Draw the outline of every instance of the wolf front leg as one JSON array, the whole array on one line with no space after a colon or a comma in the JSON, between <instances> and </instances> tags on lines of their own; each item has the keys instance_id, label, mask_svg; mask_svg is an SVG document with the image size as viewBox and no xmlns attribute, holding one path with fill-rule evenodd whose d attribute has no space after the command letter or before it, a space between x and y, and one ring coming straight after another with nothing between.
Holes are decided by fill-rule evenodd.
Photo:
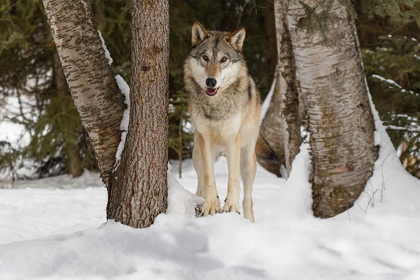
<instances>
[{"instance_id":1,"label":"wolf front leg","mask_svg":"<svg viewBox=\"0 0 420 280\"><path fill-rule=\"evenodd\" d=\"M192 160L193 158L193 164L197 174L198 179L196 195L205 198L204 176L203 171L203 166L198 137L202 137L200 136L199 136L198 132L194 132L194 142L195 144L193 150L193 155Z\"/></svg>"},{"instance_id":2,"label":"wolf front leg","mask_svg":"<svg viewBox=\"0 0 420 280\"><path fill-rule=\"evenodd\" d=\"M256 161L255 144L253 145L249 145L245 147L241 150L241 176L243 181L244 187L244 192L243 207L244 217L254 223L253 207L252 194L252 187L254 182L256 171Z\"/></svg>"},{"instance_id":3,"label":"wolf front leg","mask_svg":"<svg viewBox=\"0 0 420 280\"><path fill-rule=\"evenodd\" d=\"M240 140L240 134L234 140L228 143L225 150L228 163L228 170L229 174L228 185L228 191L226 199L222 211L225 212L230 212L234 211L239 213L239 203L240 181L240 157L241 159L240 148L241 145Z\"/></svg>"},{"instance_id":4,"label":"wolf front leg","mask_svg":"<svg viewBox=\"0 0 420 280\"><path fill-rule=\"evenodd\" d=\"M216 213L220 212L220 204L216 188L216 183L214 177L214 149L210 140L209 137L204 137L197 132L197 136L196 138L200 154L203 179L203 183L205 196L205 202L202 207L202 213L206 216L210 214L212 215Z\"/></svg>"}]
</instances>

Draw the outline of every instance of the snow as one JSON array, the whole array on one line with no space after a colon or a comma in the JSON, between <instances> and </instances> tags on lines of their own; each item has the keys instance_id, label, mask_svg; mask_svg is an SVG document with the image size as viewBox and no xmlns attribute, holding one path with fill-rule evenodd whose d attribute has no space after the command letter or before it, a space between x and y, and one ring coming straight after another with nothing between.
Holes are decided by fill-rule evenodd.
<instances>
[{"instance_id":1,"label":"snow","mask_svg":"<svg viewBox=\"0 0 420 280\"><path fill-rule=\"evenodd\" d=\"M105 53L106 59L107 59L110 66L112 65L113 60L105 44L105 42L100 31L98 30L99 35L102 45L102 47Z\"/></svg>"},{"instance_id":2,"label":"snow","mask_svg":"<svg viewBox=\"0 0 420 280\"><path fill-rule=\"evenodd\" d=\"M97 174L89 173L78 179L71 179L65 176L41 180L20 182L17 189L1 190L0 199L1 218L0 247L0 275L5 279L208 279L398 279L416 280L420 278L420 183L402 168L388 137L375 113L376 122L381 138L381 149L373 176L365 192L350 211L327 220L313 218L311 210L311 190L309 181L310 163L307 144L301 147L301 152L294 161L290 179L286 182L259 167L254 188L255 225L233 213L216 215L204 218L194 218L194 205L201 200L193 195L196 184L196 177L191 160L185 160L183 178L178 181L172 173L169 177L169 197L167 213L157 217L154 225L146 229L133 229L112 221L105 222L106 190L101 184ZM221 199L225 197L228 178L226 159L222 156L216 161L215 172ZM177 162L173 162L173 172L177 172Z\"/></svg>"},{"instance_id":3,"label":"snow","mask_svg":"<svg viewBox=\"0 0 420 280\"><path fill-rule=\"evenodd\" d=\"M20 121L19 105L19 101L17 97L11 96L2 96L6 105L4 106L0 106L0 141L7 141L11 144L13 148L17 148L28 145L30 141L30 135L25 129L24 125L13 122L7 119L6 116L12 116L17 117ZM25 96L21 96L23 109L22 110L26 113L31 108L26 104L32 101L29 97Z\"/></svg>"},{"instance_id":4,"label":"snow","mask_svg":"<svg viewBox=\"0 0 420 280\"><path fill-rule=\"evenodd\" d=\"M130 96L129 98L130 90L129 85L125 81L120 75L115 75L116 82L120 90L124 96L124 102L127 106L124 111L122 120L120 125L121 135L121 140L117 148L116 157L116 162L113 171L115 172L119 166L122 153L123 152L127 134L128 132L129 121L130 109ZM107 59L110 66L112 65L113 60L107 48L104 40L102 36L100 31L98 29L99 36L102 43L102 47L105 53Z\"/></svg>"},{"instance_id":5,"label":"snow","mask_svg":"<svg viewBox=\"0 0 420 280\"><path fill-rule=\"evenodd\" d=\"M104 202L108 198L104 188L97 188L102 185L97 173L92 173L85 170L82 178L72 179L71 176L64 175L51 178L29 181L20 181L15 183L15 189L9 189L1 190L0 203L0 244L5 244L13 242L33 239L45 237L49 235L62 234L70 234L75 232L98 227L102 223L106 221L105 207ZM0 271L4 269L0 261Z\"/></svg>"},{"instance_id":6,"label":"snow","mask_svg":"<svg viewBox=\"0 0 420 280\"><path fill-rule=\"evenodd\" d=\"M25 128L24 125L18 124L8 121L1 121L0 124L0 131L3 131L0 135L0 141L6 141L10 143L16 143L20 140Z\"/></svg>"},{"instance_id":7,"label":"snow","mask_svg":"<svg viewBox=\"0 0 420 280\"><path fill-rule=\"evenodd\" d=\"M401 127L392 125L388 125L387 124L386 129L395 130L409 131L414 132L420 132L420 128Z\"/></svg>"},{"instance_id":8,"label":"snow","mask_svg":"<svg viewBox=\"0 0 420 280\"><path fill-rule=\"evenodd\" d=\"M97 173L85 172L81 178L72 179L68 175L38 180L16 182L15 189L0 189L0 279L181 279L271 279L298 280L305 279L364 280L416 280L420 279L420 181L408 174L401 165L384 127L372 103L376 128L375 144L380 146L379 157L374 166L374 173L354 207L334 218L323 220L313 217L311 209L312 200L309 176L311 167L307 144L302 145L300 154L296 158L288 181L278 178L258 166L253 195L256 223L251 223L235 213L223 214L200 218L194 218L195 205L203 200L194 196L197 179L191 160L183 161L183 179L176 179L178 161L172 163L172 170L168 171L169 192L167 213L159 215L149 229L134 229L113 221L107 221L105 216L107 193ZM222 203L226 196L228 177L226 157L219 157L214 165L218 191Z\"/></svg>"},{"instance_id":9,"label":"snow","mask_svg":"<svg viewBox=\"0 0 420 280\"><path fill-rule=\"evenodd\" d=\"M127 134L128 132L129 121L130 109L130 98L129 94L130 90L128 85L120 75L116 75L115 78L119 87L121 91L124 95L125 97L124 102L127 106L125 110L124 111L122 120L120 126L120 130L122 131L121 136L121 140L117 149L116 156L116 162L115 166L113 170L114 171L118 168L120 161L122 153L123 152Z\"/></svg>"},{"instance_id":10,"label":"snow","mask_svg":"<svg viewBox=\"0 0 420 280\"><path fill-rule=\"evenodd\" d=\"M399 91L404 93L407 92L407 90L404 89L398 84L393 80L389 79L387 79L379 75L375 74L373 74L372 77L380 80L384 82L386 82L393 86L389 86L389 88L397 87L402 90ZM409 94L419 96L419 94L412 91L409 91L408 92Z\"/></svg>"},{"instance_id":11,"label":"snow","mask_svg":"<svg viewBox=\"0 0 420 280\"><path fill-rule=\"evenodd\" d=\"M381 134L377 131L375 131L374 134L374 144L375 146L380 145L381 141Z\"/></svg>"},{"instance_id":12,"label":"snow","mask_svg":"<svg viewBox=\"0 0 420 280\"><path fill-rule=\"evenodd\" d=\"M1 152L5 152L7 153L12 152L12 149L18 150L22 149L30 143L31 138L30 133L26 130L24 125L10 120L9 118L14 118L18 121L23 121L20 111L20 109L27 119L34 118L32 104L35 101L30 96L22 95L20 99L21 107L20 107L18 98L14 96L2 96L4 106L0 106L0 142L3 141L10 143L11 150L8 146L3 146L2 151L0 151L0 164L2 160ZM13 186L13 177L26 178L33 177L36 170L35 164L32 160L24 159L21 155L15 160L14 169L8 168L0 171L0 188L9 188Z\"/></svg>"},{"instance_id":13,"label":"snow","mask_svg":"<svg viewBox=\"0 0 420 280\"><path fill-rule=\"evenodd\" d=\"M260 125L261 125L270 106L274 91L276 80L277 79L274 79L269 92L266 97L263 103L261 108L260 119Z\"/></svg>"},{"instance_id":14,"label":"snow","mask_svg":"<svg viewBox=\"0 0 420 280\"><path fill-rule=\"evenodd\" d=\"M372 77L388 83L395 86L399 88L401 88L401 86L394 81L390 79L387 79L379 75L375 74L373 74Z\"/></svg>"}]
</instances>

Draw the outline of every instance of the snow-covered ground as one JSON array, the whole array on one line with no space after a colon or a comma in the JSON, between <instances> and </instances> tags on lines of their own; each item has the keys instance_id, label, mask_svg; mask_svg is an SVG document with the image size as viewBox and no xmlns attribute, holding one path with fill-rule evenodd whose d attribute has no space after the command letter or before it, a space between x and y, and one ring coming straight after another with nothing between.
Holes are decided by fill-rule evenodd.
<instances>
[{"instance_id":1,"label":"snow-covered ground","mask_svg":"<svg viewBox=\"0 0 420 280\"><path fill-rule=\"evenodd\" d=\"M254 206L256 223L252 224L236 213L220 214L203 218L194 218L194 202L200 200L193 195L196 185L196 176L191 161L185 161L183 177L178 184L174 176L169 176L169 204L167 213L157 217L154 225L146 229L134 229L106 219L105 213L107 194L97 174L87 172L80 178L74 179L64 176L33 181L16 182L15 189L0 189L0 279L218 279L269 279L294 280L319 279L420 280L420 181L411 176L403 169L383 127L375 113L376 127L375 140L381 147L379 158L375 165L374 175L369 181L363 194L352 209L331 219L324 220L313 218L311 210L311 187L308 181L310 170L310 160L306 145L301 146L301 152L294 161L291 176L287 182L272 175L259 167L254 187ZM216 162L215 171L221 201L226 196L227 174L226 158L222 157ZM173 163L171 172L177 175L177 163Z\"/></svg>"},{"instance_id":2,"label":"snow-covered ground","mask_svg":"<svg viewBox=\"0 0 420 280\"><path fill-rule=\"evenodd\" d=\"M252 224L237 214L220 214L204 218L193 218L193 205L196 177L190 161L185 161L183 178L179 181L188 191L171 181L168 213L158 217L155 224L147 229L133 229L105 219L106 191L96 173L86 173L80 179L72 179L66 176L17 183L16 189L0 190L0 272L0 279L370 279L420 279L420 183L402 170L395 156L389 156L383 165L378 165L372 182L373 190L368 189L353 209L332 219L324 220L313 218L311 214L311 192L307 177L309 173L309 157L305 145L302 152L296 159L291 177L287 182L274 176L259 168L254 188L254 203L256 223ZM217 162L215 171L221 199L226 195L227 173L226 159L222 157ZM368 200L375 201L374 206L365 207ZM177 173L177 166L173 163L172 172ZM382 175L385 185L382 189Z\"/></svg>"}]
</instances>

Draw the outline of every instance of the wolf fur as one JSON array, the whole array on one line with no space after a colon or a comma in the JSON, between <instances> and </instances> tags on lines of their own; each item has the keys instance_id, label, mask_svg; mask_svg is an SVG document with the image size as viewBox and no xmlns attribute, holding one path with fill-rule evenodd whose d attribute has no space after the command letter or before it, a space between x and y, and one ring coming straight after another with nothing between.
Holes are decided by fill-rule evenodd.
<instances>
[{"instance_id":1,"label":"wolf fur","mask_svg":"<svg viewBox=\"0 0 420 280\"><path fill-rule=\"evenodd\" d=\"M208 31L197 21L192 28L192 48L184 65L184 77L185 87L189 95L189 111L193 125L195 129L194 138L193 163L198 176L197 195L202 197L206 200L202 207L202 212L205 216L219 212L239 212L240 178L241 174L244 187L243 212L246 219L254 222L252 195L252 187L256 172L256 156L270 160L278 160L276 155L264 139L259 136L259 121L261 105L261 99L253 79L249 76L247 67L242 52L242 48L245 37L245 29L241 28L233 32ZM221 210L214 175L214 163L216 156L224 150L227 158L229 175L227 196L224 205Z\"/></svg>"}]
</instances>

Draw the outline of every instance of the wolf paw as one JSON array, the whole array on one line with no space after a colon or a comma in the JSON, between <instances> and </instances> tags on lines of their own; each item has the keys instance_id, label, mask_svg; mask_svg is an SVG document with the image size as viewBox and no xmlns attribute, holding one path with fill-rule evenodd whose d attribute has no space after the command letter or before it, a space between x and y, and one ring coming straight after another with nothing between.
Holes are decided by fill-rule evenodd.
<instances>
[{"instance_id":1,"label":"wolf paw","mask_svg":"<svg viewBox=\"0 0 420 280\"><path fill-rule=\"evenodd\" d=\"M218 200L219 199L215 199L211 201L206 201L203 205L201 210L204 216L213 215L220 212L220 204Z\"/></svg>"},{"instance_id":2,"label":"wolf paw","mask_svg":"<svg viewBox=\"0 0 420 280\"><path fill-rule=\"evenodd\" d=\"M222 209L222 212L226 213L229 212L235 212L239 214L240 214L238 203L232 203L228 201L226 201Z\"/></svg>"}]
</instances>

